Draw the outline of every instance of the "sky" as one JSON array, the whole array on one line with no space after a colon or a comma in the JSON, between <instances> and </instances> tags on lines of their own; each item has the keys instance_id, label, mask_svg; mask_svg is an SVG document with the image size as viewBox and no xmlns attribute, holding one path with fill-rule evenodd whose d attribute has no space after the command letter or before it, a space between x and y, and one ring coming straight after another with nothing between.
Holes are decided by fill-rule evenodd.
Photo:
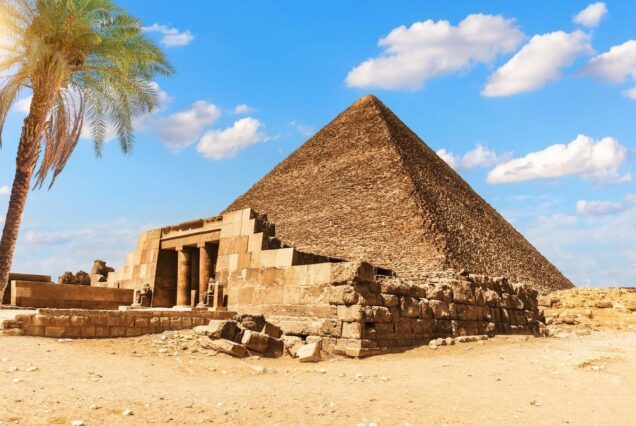
<instances>
[{"instance_id":1,"label":"sky","mask_svg":"<svg viewBox=\"0 0 636 426\"><path fill-rule=\"evenodd\" d=\"M96 158L89 138L83 138L52 189L33 190L28 198L12 271L58 275L67 270L88 270L98 257L119 268L142 230L217 214L355 100L372 92L391 109L576 285L611 286L636 284L636 26L636 3L629 1L515 1L339 2L201 1L182 3L165 1L122 1L117 3L141 20L148 36L162 46L176 70L174 77L157 79L161 107L149 116L137 118L135 147L129 155L122 154L116 141L107 142L101 158ZM25 91L7 117L0 154L0 224L7 207L21 125L30 101Z\"/></svg>"}]
</instances>

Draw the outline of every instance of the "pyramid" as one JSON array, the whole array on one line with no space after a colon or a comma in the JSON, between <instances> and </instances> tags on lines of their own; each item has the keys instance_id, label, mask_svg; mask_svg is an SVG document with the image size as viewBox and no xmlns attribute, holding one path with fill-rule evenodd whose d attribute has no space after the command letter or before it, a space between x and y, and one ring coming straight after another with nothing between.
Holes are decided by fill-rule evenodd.
<instances>
[{"instance_id":1,"label":"pyramid","mask_svg":"<svg viewBox=\"0 0 636 426\"><path fill-rule=\"evenodd\" d=\"M448 165L376 97L370 95L359 99L302 145L226 209L230 211L250 207L266 215L276 226L277 238L301 251L348 260L366 260L379 267L386 268L405 278L417 278L428 272L451 269L508 277L513 281L528 283L541 292L573 287L572 283L481 197Z\"/></svg>"}]
</instances>

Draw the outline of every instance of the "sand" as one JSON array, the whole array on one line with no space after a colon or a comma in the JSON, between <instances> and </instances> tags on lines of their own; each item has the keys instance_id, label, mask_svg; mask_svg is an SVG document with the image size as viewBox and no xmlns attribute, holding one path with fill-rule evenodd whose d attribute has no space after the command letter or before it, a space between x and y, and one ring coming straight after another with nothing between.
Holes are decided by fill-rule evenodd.
<instances>
[{"instance_id":1,"label":"sand","mask_svg":"<svg viewBox=\"0 0 636 426\"><path fill-rule=\"evenodd\" d=\"M301 364L292 358L238 360L222 354L211 356L179 349L160 350L159 336L121 339L58 341L53 339L29 337L0 337L0 424L69 424L76 419L87 424L189 424L212 423L249 424L336 424L340 425L401 424L507 424L521 422L528 424L633 424L636 417L636 332L602 331L586 336L564 333L558 338L499 337L484 342L466 343L432 350L427 347L362 360L335 358L315 364Z\"/></svg>"}]
</instances>

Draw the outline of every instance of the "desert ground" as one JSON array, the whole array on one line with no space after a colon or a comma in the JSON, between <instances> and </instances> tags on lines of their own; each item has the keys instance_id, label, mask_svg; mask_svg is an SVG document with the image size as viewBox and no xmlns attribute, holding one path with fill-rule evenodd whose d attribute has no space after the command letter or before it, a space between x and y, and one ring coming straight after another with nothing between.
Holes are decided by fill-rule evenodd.
<instances>
[{"instance_id":1,"label":"desert ground","mask_svg":"<svg viewBox=\"0 0 636 426\"><path fill-rule=\"evenodd\" d=\"M200 353L189 343L194 340L190 331L134 338L98 340L65 340L18 336L0 336L0 424L194 424L217 423L244 424L403 424L550 424L633 424L636 417L636 332L604 330L585 335L562 331L549 338L503 336L485 341L444 346L433 350L427 347L365 359L330 358L315 364L302 364L291 358L270 359L248 358L241 361L222 354Z\"/></svg>"}]
</instances>

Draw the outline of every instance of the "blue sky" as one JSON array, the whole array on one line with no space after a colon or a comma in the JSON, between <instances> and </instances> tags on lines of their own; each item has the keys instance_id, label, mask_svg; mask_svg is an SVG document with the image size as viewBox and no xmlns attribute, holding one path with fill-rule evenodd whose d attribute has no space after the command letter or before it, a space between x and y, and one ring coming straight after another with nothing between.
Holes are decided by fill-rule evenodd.
<instances>
[{"instance_id":1,"label":"blue sky","mask_svg":"<svg viewBox=\"0 0 636 426\"><path fill-rule=\"evenodd\" d=\"M89 269L94 259L101 258L119 268L142 230L218 213L349 104L369 92L377 96L449 163L487 200L577 285L636 285L636 175L636 88L636 18L636 4L629 1L440 2L293 2L190 2L186 8L167 1L125 1L120 4L142 21L149 36L162 44L177 71L173 78L156 80L162 92L162 108L149 117L138 118L136 145L131 155L121 155L116 140L106 145L102 158L96 159L89 140L82 140L53 189L31 192L25 212L13 270L58 275L65 270ZM26 100L20 101L7 118L0 157L0 222L5 210L14 170L14 157Z\"/></svg>"}]
</instances>

